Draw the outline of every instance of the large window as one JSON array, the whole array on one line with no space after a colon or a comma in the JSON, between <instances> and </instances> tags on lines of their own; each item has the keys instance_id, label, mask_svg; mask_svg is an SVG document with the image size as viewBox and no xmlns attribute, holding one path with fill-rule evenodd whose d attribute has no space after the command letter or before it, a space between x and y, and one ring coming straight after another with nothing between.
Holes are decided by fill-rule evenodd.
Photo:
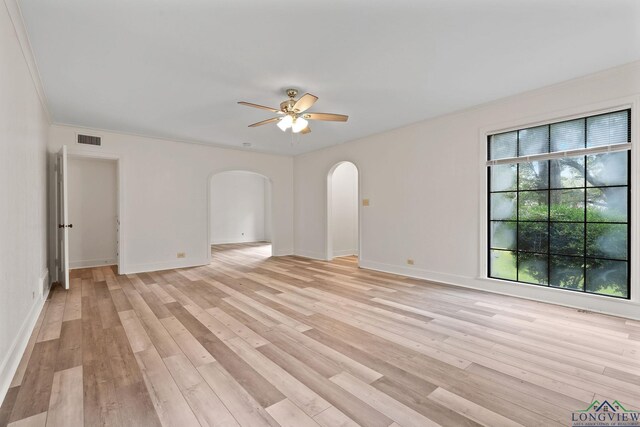
<instances>
[{"instance_id":1,"label":"large window","mask_svg":"<svg viewBox=\"0 0 640 427\"><path fill-rule=\"evenodd\" d=\"M624 298L629 298L630 268L630 109L492 135L488 142L489 222L488 227L489 277Z\"/></svg>"}]
</instances>

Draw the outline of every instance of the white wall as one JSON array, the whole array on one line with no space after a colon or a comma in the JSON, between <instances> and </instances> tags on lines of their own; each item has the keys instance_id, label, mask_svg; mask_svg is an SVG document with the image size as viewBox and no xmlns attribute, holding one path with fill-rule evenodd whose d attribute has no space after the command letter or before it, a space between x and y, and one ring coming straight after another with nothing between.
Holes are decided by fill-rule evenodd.
<instances>
[{"instance_id":1,"label":"white wall","mask_svg":"<svg viewBox=\"0 0 640 427\"><path fill-rule=\"evenodd\" d=\"M265 210L265 227L264 240L268 242L272 242L272 230L273 218L272 214L273 210L272 205L272 187L271 183L267 180L265 180L264 202Z\"/></svg>"},{"instance_id":2,"label":"white wall","mask_svg":"<svg viewBox=\"0 0 640 427\"><path fill-rule=\"evenodd\" d=\"M284 255L293 253L293 158L158 139L101 131L55 125L50 128L49 152L56 153L64 143L68 145L70 153L80 152L120 157L120 221L121 237L120 267L122 271L128 273L207 264L210 258L208 199L210 177L219 172L235 170L251 171L269 178L272 182L273 202L273 222L272 239L274 255ZM76 132L102 136L102 147L79 146L76 142ZM185 258L177 258L177 252L185 252Z\"/></svg>"},{"instance_id":3,"label":"white wall","mask_svg":"<svg viewBox=\"0 0 640 427\"><path fill-rule=\"evenodd\" d=\"M33 59L27 45L24 52L20 45L26 41L15 3L7 2L7 7L0 6L0 148L0 219L3 229L0 239L0 401L3 400L28 339L44 301L43 286L48 290L46 217L47 217L46 152L48 117L38 94L38 81L32 77L29 64L33 64ZM15 28L12 22L12 18L17 23Z\"/></svg>"},{"instance_id":4,"label":"white wall","mask_svg":"<svg viewBox=\"0 0 640 427\"><path fill-rule=\"evenodd\" d=\"M330 213L331 252L328 257L352 255L357 255L358 251L358 171L354 164L349 162L345 162L338 165L330 176L331 186L330 199Z\"/></svg>"},{"instance_id":5,"label":"white wall","mask_svg":"<svg viewBox=\"0 0 640 427\"><path fill-rule=\"evenodd\" d=\"M70 157L68 165L68 198L69 220L73 227L69 231L69 260L71 268L89 267L116 264L117 252L117 186L117 166L116 161L78 157Z\"/></svg>"},{"instance_id":6,"label":"white wall","mask_svg":"<svg viewBox=\"0 0 640 427\"><path fill-rule=\"evenodd\" d=\"M213 175L211 182L210 208L211 215L210 240L212 244L234 243L264 241L267 227L266 220L266 189L269 183L264 177L253 173L238 171L234 171Z\"/></svg>"},{"instance_id":7,"label":"white wall","mask_svg":"<svg viewBox=\"0 0 640 427\"><path fill-rule=\"evenodd\" d=\"M640 92L640 61L625 66L405 127L296 157L295 162L295 252L300 255L322 259L325 253L327 172L339 161L353 161L359 169L361 198L370 198L370 206L361 208L361 229L360 266L406 274L424 278L640 318L640 272L637 265L639 245L638 233L639 169L638 127L640 116L636 103L633 115L634 164L632 172L634 201L632 218L634 263L632 267L632 301L622 300L496 280L486 279L486 168L486 132L513 126L522 126L574 114L581 114L638 101ZM413 266L406 265L406 260L411 257L416 261Z\"/></svg>"}]
</instances>

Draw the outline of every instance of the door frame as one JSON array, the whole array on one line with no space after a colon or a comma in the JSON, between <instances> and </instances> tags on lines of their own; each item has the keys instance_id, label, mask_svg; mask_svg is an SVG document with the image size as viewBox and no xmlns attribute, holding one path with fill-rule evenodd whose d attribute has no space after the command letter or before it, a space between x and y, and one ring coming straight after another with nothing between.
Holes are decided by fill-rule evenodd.
<instances>
[{"instance_id":1,"label":"door frame","mask_svg":"<svg viewBox=\"0 0 640 427\"><path fill-rule=\"evenodd\" d=\"M241 172L254 174L264 178L270 187L270 214L269 212L270 223L268 226L270 230L271 244L271 256L275 256L276 251L277 237L274 226L275 220L273 213L274 213L274 183L272 178L261 172L245 168L232 168L228 169L216 170L208 174L206 188L206 199L207 203L206 210L207 214L206 221L206 233L207 247L206 254L207 264L212 263L211 242L211 219L212 215L211 202L212 181L215 176L225 173L234 172ZM265 209L265 216L267 213Z\"/></svg>"},{"instance_id":2,"label":"door frame","mask_svg":"<svg viewBox=\"0 0 640 427\"><path fill-rule=\"evenodd\" d=\"M56 207L56 217L57 221L54 225L55 235L55 246L57 255L57 261L55 267L55 275L57 280L65 289L69 289L69 261L68 257L69 253L69 231L67 227L68 217L68 184L67 180L68 176L68 147L64 144L55 155L55 180L54 180Z\"/></svg>"},{"instance_id":3,"label":"door frame","mask_svg":"<svg viewBox=\"0 0 640 427\"><path fill-rule=\"evenodd\" d=\"M125 224L123 220L124 216L125 207L124 198L124 177L123 156L111 153L101 152L79 149L71 146L67 146L67 159L76 158L110 160L115 161L116 169L116 196L117 204L116 208L117 220L117 252L116 259L118 274L126 274L126 269L124 263L125 246L123 242L125 234ZM58 197L56 188L56 192L55 196L56 204L56 211L57 213L57 201ZM56 259L59 259L58 249L56 249ZM59 219L56 213L56 221ZM55 177L57 180L57 171Z\"/></svg>"},{"instance_id":4,"label":"door frame","mask_svg":"<svg viewBox=\"0 0 640 427\"><path fill-rule=\"evenodd\" d=\"M361 190L361 171L355 161L349 160L342 160L333 164L329 169L326 175L326 220L325 227L326 231L325 248L325 258L328 262L334 259L333 253L332 219L332 181L333 175L338 166L344 163L351 163L356 169L357 175L357 223L357 260L359 266L362 255L362 213Z\"/></svg>"}]
</instances>

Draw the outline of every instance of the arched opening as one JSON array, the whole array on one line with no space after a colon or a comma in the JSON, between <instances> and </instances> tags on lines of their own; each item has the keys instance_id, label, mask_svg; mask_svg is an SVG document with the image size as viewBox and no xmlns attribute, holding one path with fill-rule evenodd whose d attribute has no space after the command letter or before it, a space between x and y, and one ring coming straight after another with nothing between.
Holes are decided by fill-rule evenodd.
<instances>
[{"instance_id":1,"label":"arched opening","mask_svg":"<svg viewBox=\"0 0 640 427\"><path fill-rule=\"evenodd\" d=\"M331 168L327 177L327 259L330 260L336 257L354 256L359 257L360 248L359 199L359 172L355 164L351 162L345 161L338 163Z\"/></svg>"},{"instance_id":2,"label":"arched opening","mask_svg":"<svg viewBox=\"0 0 640 427\"><path fill-rule=\"evenodd\" d=\"M217 252L224 252L237 249L247 249L258 258L266 258L272 255L273 230L272 225L272 184L270 179L263 175L254 172L243 170L233 170L212 174L209 179L208 192L208 238L210 259Z\"/></svg>"}]
</instances>

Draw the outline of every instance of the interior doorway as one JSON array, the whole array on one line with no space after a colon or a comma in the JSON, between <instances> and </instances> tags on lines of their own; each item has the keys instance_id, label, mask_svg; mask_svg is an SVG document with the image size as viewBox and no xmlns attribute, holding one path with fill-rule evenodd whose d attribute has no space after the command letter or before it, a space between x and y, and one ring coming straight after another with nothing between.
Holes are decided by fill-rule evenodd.
<instances>
[{"instance_id":1,"label":"interior doorway","mask_svg":"<svg viewBox=\"0 0 640 427\"><path fill-rule=\"evenodd\" d=\"M95 151L70 149L65 145L51 157L51 190L50 207L52 213L50 221L50 239L51 256L49 262L53 280L69 290L69 269L76 268L116 265L118 273L124 270L122 263L123 256L122 239L123 230L120 222L123 207L121 162L119 156Z\"/></svg>"},{"instance_id":2,"label":"interior doorway","mask_svg":"<svg viewBox=\"0 0 640 427\"><path fill-rule=\"evenodd\" d=\"M70 155L68 159L67 183L68 199L69 235L68 239L69 263L70 269L85 268L118 264L118 168L117 161L112 159L96 158Z\"/></svg>"},{"instance_id":3,"label":"interior doorway","mask_svg":"<svg viewBox=\"0 0 640 427\"><path fill-rule=\"evenodd\" d=\"M327 177L327 256L328 261L337 257L348 256L359 256L360 249L359 202L359 173L357 167L351 162L345 161L338 163L331 168Z\"/></svg>"},{"instance_id":4,"label":"interior doorway","mask_svg":"<svg viewBox=\"0 0 640 427\"><path fill-rule=\"evenodd\" d=\"M272 184L270 179L260 174L248 171L238 170L236 171L227 171L215 174L210 178L209 187L209 193L208 240L211 247L223 245L250 243L260 243L261 251L271 257L273 236L272 225Z\"/></svg>"}]
</instances>

